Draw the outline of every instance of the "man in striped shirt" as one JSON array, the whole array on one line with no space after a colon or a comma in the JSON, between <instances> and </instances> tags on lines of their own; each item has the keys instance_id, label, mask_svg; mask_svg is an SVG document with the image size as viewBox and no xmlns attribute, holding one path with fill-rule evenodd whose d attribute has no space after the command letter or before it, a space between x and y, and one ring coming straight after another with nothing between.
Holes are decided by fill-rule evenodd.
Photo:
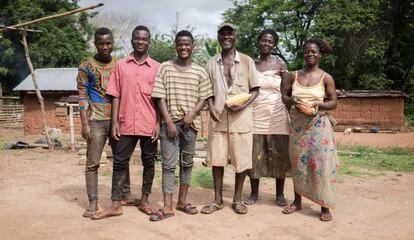
<instances>
[{"instance_id":1,"label":"man in striped shirt","mask_svg":"<svg viewBox=\"0 0 414 240\"><path fill-rule=\"evenodd\" d=\"M198 212L197 208L186 201L188 189L191 182L191 177L197 132L201 127L201 123L200 112L205 105L206 99L213 96L212 86L208 76L204 69L198 65L192 62L191 56L193 48L193 35L188 31L183 30L177 33L175 41L178 58L175 60L162 63L158 71L152 95L163 118L160 135L161 140L162 164L162 187L164 198L164 207L150 217L150 221L158 221L174 215L174 210L172 206L172 195L174 186L175 170L178 161L180 165L180 184L178 200L176 209L184 212L188 214L195 214Z\"/></svg>"}]
</instances>

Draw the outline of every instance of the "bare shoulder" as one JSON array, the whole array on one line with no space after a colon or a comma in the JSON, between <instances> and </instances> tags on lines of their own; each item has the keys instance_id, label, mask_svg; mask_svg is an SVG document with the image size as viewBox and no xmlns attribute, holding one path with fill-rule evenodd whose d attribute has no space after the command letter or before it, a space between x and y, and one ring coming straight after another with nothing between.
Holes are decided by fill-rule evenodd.
<instances>
[{"instance_id":1,"label":"bare shoulder","mask_svg":"<svg viewBox=\"0 0 414 240\"><path fill-rule=\"evenodd\" d=\"M276 59L276 63L279 69L282 70L287 70L287 65L281 58L277 57Z\"/></svg>"}]
</instances>

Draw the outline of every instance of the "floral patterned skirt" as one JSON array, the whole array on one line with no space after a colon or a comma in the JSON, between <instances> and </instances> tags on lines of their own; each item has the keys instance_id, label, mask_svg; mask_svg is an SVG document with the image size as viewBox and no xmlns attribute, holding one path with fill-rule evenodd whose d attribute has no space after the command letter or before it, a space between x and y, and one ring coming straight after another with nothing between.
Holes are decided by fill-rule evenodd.
<instances>
[{"instance_id":1,"label":"floral patterned skirt","mask_svg":"<svg viewBox=\"0 0 414 240\"><path fill-rule=\"evenodd\" d=\"M316 116L312 117L306 115L294 109L290 113L291 120L290 125L290 134L289 151L295 192L326 208L335 209L335 202L337 182L337 171L339 167L339 160L337 154L336 145L333 132L332 125L334 121L326 112L319 112Z\"/></svg>"}]
</instances>

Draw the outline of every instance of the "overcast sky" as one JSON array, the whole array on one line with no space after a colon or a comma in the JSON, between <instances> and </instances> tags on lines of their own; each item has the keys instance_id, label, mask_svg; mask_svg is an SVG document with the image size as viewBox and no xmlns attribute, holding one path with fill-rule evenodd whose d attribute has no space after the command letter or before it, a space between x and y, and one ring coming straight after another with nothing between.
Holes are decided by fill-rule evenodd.
<instances>
[{"instance_id":1,"label":"overcast sky","mask_svg":"<svg viewBox=\"0 0 414 240\"><path fill-rule=\"evenodd\" d=\"M104 3L104 6L97 9L100 13L106 13L126 15L134 15L143 22L137 22L137 25L146 25L152 28L151 31L158 33L169 33L175 24L177 11L179 15L179 29L183 29L189 24L191 28L195 28L192 34L208 34L212 39L216 37L217 26L222 22L222 13L227 9L233 6L229 0L142 0L80 0L79 5L83 7L92 5L98 3Z\"/></svg>"}]
</instances>

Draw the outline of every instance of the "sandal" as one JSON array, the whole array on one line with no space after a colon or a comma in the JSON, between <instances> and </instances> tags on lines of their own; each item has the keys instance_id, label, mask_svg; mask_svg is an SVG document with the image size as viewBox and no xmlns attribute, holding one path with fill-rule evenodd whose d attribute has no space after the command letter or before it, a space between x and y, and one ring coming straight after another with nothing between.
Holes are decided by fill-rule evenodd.
<instances>
[{"instance_id":1,"label":"sandal","mask_svg":"<svg viewBox=\"0 0 414 240\"><path fill-rule=\"evenodd\" d=\"M244 204L249 205L254 205L255 204L257 200L255 200L249 197L250 198L247 198L244 202Z\"/></svg>"},{"instance_id":2,"label":"sandal","mask_svg":"<svg viewBox=\"0 0 414 240\"><path fill-rule=\"evenodd\" d=\"M127 196L121 200L121 205L124 206L139 206L140 204L140 199L137 199L130 195Z\"/></svg>"},{"instance_id":3,"label":"sandal","mask_svg":"<svg viewBox=\"0 0 414 240\"><path fill-rule=\"evenodd\" d=\"M224 204L218 204L214 202L211 203L202 207L201 212L201 213L206 214L210 214L216 211L220 210L224 208Z\"/></svg>"},{"instance_id":4,"label":"sandal","mask_svg":"<svg viewBox=\"0 0 414 240\"><path fill-rule=\"evenodd\" d=\"M232 205L233 210L238 214L246 214L248 212L248 208L243 203L239 202L233 202Z\"/></svg>"},{"instance_id":5,"label":"sandal","mask_svg":"<svg viewBox=\"0 0 414 240\"><path fill-rule=\"evenodd\" d=\"M319 218L320 220L325 222L330 221L332 221L332 214L330 213L321 213Z\"/></svg>"},{"instance_id":6,"label":"sandal","mask_svg":"<svg viewBox=\"0 0 414 240\"><path fill-rule=\"evenodd\" d=\"M188 203L183 206L185 207L178 207L177 205L176 210L181 211L187 214L192 215L199 213L198 212L197 207L194 206L190 203Z\"/></svg>"},{"instance_id":7,"label":"sandal","mask_svg":"<svg viewBox=\"0 0 414 240\"><path fill-rule=\"evenodd\" d=\"M96 214L96 210L94 209L89 208L85 209L85 210L82 216L86 218L91 218Z\"/></svg>"},{"instance_id":8,"label":"sandal","mask_svg":"<svg viewBox=\"0 0 414 240\"><path fill-rule=\"evenodd\" d=\"M151 214L149 220L152 221L160 221L173 216L175 215L174 211L173 213L165 213L163 209L160 209L156 212Z\"/></svg>"},{"instance_id":9,"label":"sandal","mask_svg":"<svg viewBox=\"0 0 414 240\"><path fill-rule=\"evenodd\" d=\"M302 209L301 205L300 207L298 207L294 204L292 204L290 205L285 208L284 209L282 212L282 213L287 214L291 214L297 211L302 210Z\"/></svg>"},{"instance_id":10,"label":"sandal","mask_svg":"<svg viewBox=\"0 0 414 240\"><path fill-rule=\"evenodd\" d=\"M275 204L278 206L287 206L288 204L285 198L283 196L282 198L278 198L275 200Z\"/></svg>"},{"instance_id":11,"label":"sandal","mask_svg":"<svg viewBox=\"0 0 414 240\"><path fill-rule=\"evenodd\" d=\"M93 220L100 220L106 218L118 216L120 216L124 213L122 211L118 213L114 212L110 212L107 210L105 210L101 212L98 212L90 218Z\"/></svg>"},{"instance_id":12,"label":"sandal","mask_svg":"<svg viewBox=\"0 0 414 240\"><path fill-rule=\"evenodd\" d=\"M139 210L147 215L150 215L154 213L154 211L151 207L147 205L148 206L142 206L144 207L139 206L138 208Z\"/></svg>"}]
</instances>

